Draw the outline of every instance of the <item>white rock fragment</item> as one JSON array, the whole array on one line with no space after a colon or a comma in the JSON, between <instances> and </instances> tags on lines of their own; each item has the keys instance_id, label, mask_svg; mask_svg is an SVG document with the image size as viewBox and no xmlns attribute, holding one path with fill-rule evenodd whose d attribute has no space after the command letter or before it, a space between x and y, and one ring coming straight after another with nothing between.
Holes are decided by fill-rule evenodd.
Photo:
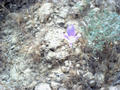
<instances>
[{"instance_id":1,"label":"white rock fragment","mask_svg":"<svg viewBox=\"0 0 120 90\"><path fill-rule=\"evenodd\" d=\"M10 75L13 80L19 80L19 74L16 69L16 67L13 67L10 71Z\"/></svg>"},{"instance_id":2,"label":"white rock fragment","mask_svg":"<svg viewBox=\"0 0 120 90\"><path fill-rule=\"evenodd\" d=\"M64 7L63 9L63 7L59 10L61 11L57 14L61 17L64 18L66 18L69 10L69 7Z\"/></svg>"},{"instance_id":3,"label":"white rock fragment","mask_svg":"<svg viewBox=\"0 0 120 90\"><path fill-rule=\"evenodd\" d=\"M94 8L93 11L96 12L100 11L100 9L98 8Z\"/></svg>"},{"instance_id":4,"label":"white rock fragment","mask_svg":"<svg viewBox=\"0 0 120 90\"><path fill-rule=\"evenodd\" d=\"M111 86L110 85L109 90L120 90L120 85L116 85L118 86Z\"/></svg>"},{"instance_id":5,"label":"white rock fragment","mask_svg":"<svg viewBox=\"0 0 120 90\"><path fill-rule=\"evenodd\" d=\"M57 24L61 23L65 23L65 20L61 18L58 18L58 16L55 20L55 21Z\"/></svg>"},{"instance_id":6,"label":"white rock fragment","mask_svg":"<svg viewBox=\"0 0 120 90\"><path fill-rule=\"evenodd\" d=\"M66 61L65 62L65 66L68 67L72 66L72 62L68 60Z\"/></svg>"},{"instance_id":7,"label":"white rock fragment","mask_svg":"<svg viewBox=\"0 0 120 90\"><path fill-rule=\"evenodd\" d=\"M63 73L65 73L69 72L70 68L68 67L62 66L61 69Z\"/></svg>"},{"instance_id":8,"label":"white rock fragment","mask_svg":"<svg viewBox=\"0 0 120 90\"><path fill-rule=\"evenodd\" d=\"M57 90L68 90L66 88L62 87L61 87Z\"/></svg>"},{"instance_id":9,"label":"white rock fragment","mask_svg":"<svg viewBox=\"0 0 120 90\"><path fill-rule=\"evenodd\" d=\"M41 22L43 22L48 19L48 18L53 11L52 5L53 7L52 3L46 3L42 5L41 8L40 8L36 11L38 15Z\"/></svg>"},{"instance_id":10,"label":"white rock fragment","mask_svg":"<svg viewBox=\"0 0 120 90\"><path fill-rule=\"evenodd\" d=\"M82 52L80 48L76 48L75 50L75 54L78 55Z\"/></svg>"},{"instance_id":11,"label":"white rock fragment","mask_svg":"<svg viewBox=\"0 0 120 90\"><path fill-rule=\"evenodd\" d=\"M88 78L90 79L93 79L94 77L92 73L91 72L87 72L87 73L82 76Z\"/></svg>"},{"instance_id":12,"label":"white rock fragment","mask_svg":"<svg viewBox=\"0 0 120 90\"><path fill-rule=\"evenodd\" d=\"M59 51L61 52L49 52L47 55L47 59L51 59L53 58L60 59L64 59L67 55L68 57L68 52L64 51Z\"/></svg>"},{"instance_id":13,"label":"white rock fragment","mask_svg":"<svg viewBox=\"0 0 120 90\"><path fill-rule=\"evenodd\" d=\"M62 51L62 50L56 53L56 58L59 59L63 59L69 55L67 51Z\"/></svg>"},{"instance_id":14,"label":"white rock fragment","mask_svg":"<svg viewBox=\"0 0 120 90\"><path fill-rule=\"evenodd\" d=\"M42 84L38 84L35 88L35 90L51 90L50 85L46 83L40 83Z\"/></svg>"},{"instance_id":15,"label":"white rock fragment","mask_svg":"<svg viewBox=\"0 0 120 90\"><path fill-rule=\"evenodd\" d=\"M63 35L64 29L59 28L55 28L51 27L52 28L49 28L47 33L46 33L44 41L45 39L46 43L48 43L49 46L46 48L50 49L48 48L54 48L55 49L60 46L61 46L63 42L62 42L64 39L64 33ZM62 47L59 49L58 49L54 52L48 52L47 57L47 59L50 59L54 57L54 58L59 59L63 59L67 56L69 55L65 47L64 46Z\"/></svg>"},{"instance_id":16,"label":"white rock fragment","mask_svg":"<svg viewBox=\"0 0 120 90\"><path fill-rule=\"evenodd\" d=\"M50 59L55 56L55 53L54 52L50 52L48 53L46 58L49 59Z\"/></svg>"},{"instance_id":17,"label":"white rock fragment","mask_svg":"<svg viewBox=\"0 0 120 90\"><path fill-rule=\"evenodd\" d=\"M39 42L38 43L38 46L40 42L41 44L41 40L45 39L44 40L45 42L41 47L42 49L46 49L44 50L46 51L52 48L56 50L54 51L49 51L46 57L46 59L50 59L49 60L53 58L59 59L63 59L67 56L69 55L69 54L66 48L64 48L66 47L61 45L64 45L62 44L63 42L62 41L64 40L64 36L63 32L66 31L62 28L61 30L61 28L51 27L47 28L49 27L44 27L46 28L42 28L39 33L36 33L36 37L35 35L36 39L35 42ZM57 49L56 48L60 46L61 46L63 47L61 47ZM37 44L37 43L34 43L36 44Z\"/></svg>"},{"instance_id":18,"label":"white rock fragment","mask_svg":"<svg viewBox=\"0 0 120 90\"><path fill-rule=\"evenodd\" d=\"M12 43L14 44L18 42L18 37L16 35L12 35L11 42Z\"/></svg>"},{"instance_id":19,"label":"white rock fragment","mask_svg":"<svg viewBox=\"0 0 120 90\"><path fill-rule=\"evenodd\" d=\"M104 74L103 74L99 72L100 73L96 73L95 76L95 80L96 80L98 85L102 84L103 82L104 84L104 78L105 78Z\"/></svg>"},{"instance_id":20,"label":"white rock fragment","mask_svg":"<svg viewBox=\"0 0 120 90\"><path fill-rule=\"evenodd\" d=\"M60 85L61 84L54 81L51 82L51 87L57 89Z\"/></svg>"},{"instance_id":21,"label":"white rock fragment","mask_svg":"<svg viewBox=\"0 0 120 90\"><path fill-rule=\"evenodd\" d=\"M62 43L61 42L64 38L63 34L64 30L59 28L49 28L47 33L45 37L45 42L46 40L49 44L49 46L47 47L52 48L56 48L56 47L61 45Z\"/></svg>"}]
</instances>

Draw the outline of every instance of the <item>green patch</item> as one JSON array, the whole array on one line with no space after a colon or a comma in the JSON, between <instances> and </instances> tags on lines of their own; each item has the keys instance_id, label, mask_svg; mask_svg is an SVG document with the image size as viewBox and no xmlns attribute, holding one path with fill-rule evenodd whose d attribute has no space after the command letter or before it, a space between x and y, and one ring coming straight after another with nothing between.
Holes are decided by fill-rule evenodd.
<instances>
[{"instance_id":1,"label":"green patch","mask_svg":"<svg viewBox=\"0 0 120 90\"><path fill-rule=\"evenodd\" d=\"M88 15L84 17L84 21L86 22L87 26L86 28L84 25L83 30L85 35L88 41L88 45L93 48L93 51L102 51L105 43L108 43L113 42L119 40L120 40L120 16L115 12L111 12L106 10L100 11L90 10L92 11L88 12Z\"/></svg>"}]
</instances>

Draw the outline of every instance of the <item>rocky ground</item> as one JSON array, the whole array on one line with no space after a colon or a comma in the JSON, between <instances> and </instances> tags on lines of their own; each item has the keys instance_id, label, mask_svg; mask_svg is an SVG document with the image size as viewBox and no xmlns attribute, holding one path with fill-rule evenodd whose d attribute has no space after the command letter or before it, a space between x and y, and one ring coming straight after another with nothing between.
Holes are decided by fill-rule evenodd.
<instances>
[{"instance_id":1,"label":"rocky ground","mask_svg":"<svg viewBox=\"0 0 120 90\"><path fill-rule=\"evenodd\" d=\"M83 31L82 33L81 27L84 23L83 18L87 13L90 9L99 10L107 7L111 11L117 10L115 11L119 14L119 3L116 4L115 1L119 2L119 0L115 0L103 2L105 0L95 0L91 1L83 0L63 0L59 1L59 0L34 1L28 2L25 0L24 3L20 0L16 3L12 3L11 4L9 0L5 2L0 0L1 4L0 5L0 14L1 12L0 19L0 77L0 90L120 90L120 42L115 42L114 48L109 48L102 52L95 55L91 53L91 49L86 46L87 42L84 38ZM72 48L71 48L66 40L65 41L64 35L66 32L67 25L71 25L72 23L75 27L76 32L82 36L74 44Z\"/></svg>"}]
</instances>

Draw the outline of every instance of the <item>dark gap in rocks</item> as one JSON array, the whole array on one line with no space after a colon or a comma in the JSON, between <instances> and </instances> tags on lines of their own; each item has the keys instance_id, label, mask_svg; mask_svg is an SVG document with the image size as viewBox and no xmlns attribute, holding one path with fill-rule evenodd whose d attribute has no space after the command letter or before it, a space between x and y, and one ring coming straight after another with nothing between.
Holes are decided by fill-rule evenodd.
<instances>
[{"instance_id":1,"label":"dark gap in rocks","mask_svg":"<svg viewBox=\"0 0 120 90\"><path fill-rule=\"evenodd\" d=\"M44 51L43 51L40 53L42 58L43 56L44 58Z\"/></svg>"},{"instance_id":2,"label":"dark gap in rocks","mask_svg":"<svg viewBox=\"0 0 120 90\"><path fill-rule=\"evenodd\" d=\"M89 71L93 73L94 75L96 73L98 69L98 65L99 65L97 61L92 57L90 57L90 60L88 62L90 69L89 67Z\"/></svg>"},{"instance_id":3,"label":"dark gap in rocks","mask_svg":"<svg viewBox=\"0 0 120 90\"><path fill-rule=\"evenodd\" d=\"M113 85L119 85L120 83L120 71L118 72L117 72L115 80L113 81Z\"/></svg>"},{"instance_id":4,"label":"dark gap in rocks","mask_svg":"<svg viewBox=\"0 0 120 90\"><path fill-rule=\"evenodd\" d=\"M0 33L0 39L3 39L4 35L5 36L7 35L4 33Z\"/></svg>"},{"instance_id":5,"label":"dark gap in rocks","mask_svg":"<svg viewBox=\"0 0 120 90\"><path fill-rule=\"evenodd\" d=\"M120 13L120 0L115 0L116 3L115 8L116 6L116 11L119 15Z\"/></svg>"},{"instance_id":6,"label":"dark gap in rocks","mask_svg":"<svg viewBox=\"0 0 120 90\"><path fill-rule=\"evenodd\" d=\"M59 23L60 28L61 27L64 27L65 23L61 23L63 22Z\"/></svg>"},{"instance_id":7,"label":"dark gap in rocks","mask_svg":"<svg viewBox=\"0 0 120 90\"><path fill-rule=\"evenodd\" d=\"M4 39L3 38L0 34L0 39Z\"/></svg>"},{"instance_id":8,"label":"dark gap in rocks","mask_svg":"<svg viewBox=\"0 0 120 90\"><path fill-rule=\"evenodd\" d=\"M55 49L53 48L48 49L53 52L55 52Z\"/></svg>"},{"instance_id":9,"label":"dark gap in rocks","mask_svg":"<svg viewBox=\"0 0 120 90\"><path fill-rule=\"evenodd\" d=\"M105 58L105 54L104 56L103 53L99 51L98 52L97 50L95 55L98 59L99 57L99 62L102 63L102 62Z\"/></svg>"},{"instance_id":10,"label":"dark gap in rocks","mask_svg":"<svg viewBox=\"0 0 120 90\"><path fill-rule=\"evenodd\" d=\"M71 7L75 6L73 5L75 4L71 1L69 1L68 5Z\"/></svg>"},{"instance_id":11,"label":"dark gap in rocks","mask_svg":"<svg viewBox=\"0 0 120 90\"><path fill-rule=\"evenodd\" d=\"M20 10L24 8L28 8L32 5L38 2L38 0L0 0L0 21L1 23L4 19L5 21L5 18L8 14L10 12L15 12Z\"/></svg>"},{"instance_id":12,"label":"dark gap in rocks","mask_svg":"<svg viewBox=\"0 0 120 90\"><path fill-rule=\"evenodd\" d=\"M120 45L116 45L116 49L117 53L120 53Z\"/></svg>"},{"instance_id":13,"label":"dark gap in rocks","mask_svg":"<svg viewBox=\"0 0 120 90\"><path fill-rule=\"evenodd\" d=\"M92 48L86 46L86 47L81 50L85 53L89 53L93 52Z\"/></svg>"},{"instance_id":14,"label":"dark gap in rocks","mask_svg":"<svg viewBox=\"0 0 120 90\"><path fill-rule=\"evenodd\" d=\"M4 6L11 12L13 12L19 10L23 8L23 6L27 8L28 7L37 2L37 0L5 0L1 3L4 3Z\"/></svg>"},{"instance_id":15,"label":"dark gap in rocks","mask_svg":"<svg viewBox=\"0 0 120 90\"><path fill-rule=\"evenodd\" d=\"M120 13L120 7L116 7L116 11L119 15Z\"/></svg>"},{"instance_id":16,"label":"dark gap in rocks","mask_svg":"<svg viewBox=\"0 0 120 90\"><path fill-rule=\"evenodd\" d=\"M79 18L79 14L75 14L75 19Z\"/></svg>"}]
</instances>

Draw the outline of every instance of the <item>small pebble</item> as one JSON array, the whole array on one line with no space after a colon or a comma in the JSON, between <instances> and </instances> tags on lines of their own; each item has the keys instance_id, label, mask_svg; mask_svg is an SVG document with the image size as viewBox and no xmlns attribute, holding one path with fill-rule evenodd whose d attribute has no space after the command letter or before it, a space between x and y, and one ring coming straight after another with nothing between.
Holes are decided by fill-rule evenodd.
<instances>
[{"instance_id":1,"label":"small pebble","mask_svg":"<svg viewBox=\"0 0 120 90\"><path fill-rule=\"evenodd\" d=\"M57 90L68 90L66 88L62 87L61 87Z\"/></svg>"},{"instance_id":2,"label":"small pebble","mask_svg":"<svg viewBox=\"0 0 120 90\"><path fill-rule=\"evenodd\" d=\"M35 90L51 90L50 85L46 83L42 83L38 84L35 88Z\"/></svg>"},{"instance_id":3,"label":"small pebble","mask_svg":"<svg viewBox=\"0 0 120 90\"><path fill-rule=\"evenodd\" d=\"M90 86L93 86L91 87L95 86L96 82L95 84L95 80L90 80L92 81L89 81Z\"/></svg>"},{"instance_id":4,"label":"small pebble","mask_svg":"<svg viewBox=\"0 0 120 90\"><path fill-rule=\"evenodd\" d=\"M68 73L69 71L69 67L62 66L61 69L62 72L64 73Z\"/></svg>"}]
</instances>

